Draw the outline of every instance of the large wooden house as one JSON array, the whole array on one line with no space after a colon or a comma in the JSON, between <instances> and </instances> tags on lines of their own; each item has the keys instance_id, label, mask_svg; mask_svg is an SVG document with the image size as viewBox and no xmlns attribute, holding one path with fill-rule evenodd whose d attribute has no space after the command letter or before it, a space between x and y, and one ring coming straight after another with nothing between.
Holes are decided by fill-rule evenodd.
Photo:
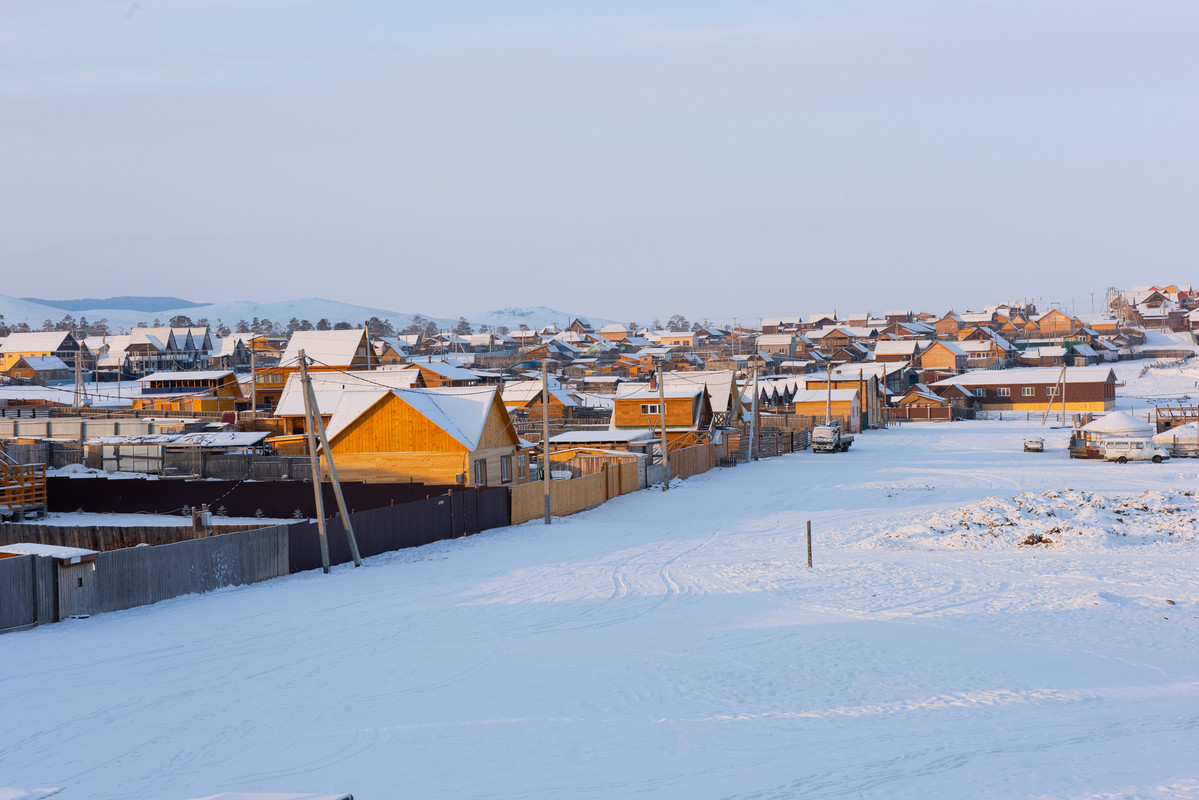
<instances>
[{"instance_id":1,"label":"large wooden house","mask_svg":"<svg viewBox=\"0 0 1199 800\"><path fill-rule=\"evenodd\" d=\"M984 370L971 372L938 381L930 386L939 393L943 387L956 386L969 392L973 396L975 406L989 410L1044 410L1052 404L1054 409L1060 408L1063 398L1059 391L1064 368L1065 378L1065 406L1067 411L1107 411L1114 408L1116 376L1108 366L1044 368L1019 368L1004 370Z\"/></svg>"},{"instance_id":2,"label":"large wooden house","mask_svg":"<svg viewBox=\"0 0 1199 800\"><path fill-rule=\"evenodd\" d=\"M496 388L470 387L465 388L403 389L345 393L326 428L332 455L341 479L378 482L417 481L433 484L455 484L480 487L513 485L529 481L529 460Z\"/></svg>"},{"instance_id":3,"label":"large wooden house","mask_svg":"<svg viewBox=\"0 0 1199 800\"><path fill-rule=\"evenodd\" d=\"M70 331L40 332L14 333L0 340L0 371L7 371L22 357L56 357L74 370L77 357L81 360L81 369L88 373L94 366L94 360L86 347Z\"/></svg>"}]
</instances>

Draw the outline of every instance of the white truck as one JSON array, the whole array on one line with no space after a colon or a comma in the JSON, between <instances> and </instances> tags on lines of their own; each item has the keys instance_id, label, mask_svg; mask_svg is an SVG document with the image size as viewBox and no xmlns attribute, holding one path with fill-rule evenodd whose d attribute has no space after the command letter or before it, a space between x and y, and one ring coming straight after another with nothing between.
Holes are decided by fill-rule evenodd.
<instances>
[{"instance_id":1,"label":"white truck","mask_svg":"<svg viewBox=\"0 0 1199 800\"><path fill-rule=\"evenodd\" d=\"M812 448L814 452L828 452L847 451L855 438L852 434L842 433L839 421L831 424L814 427L812 433Z\"/></svg>"}]
</instances>

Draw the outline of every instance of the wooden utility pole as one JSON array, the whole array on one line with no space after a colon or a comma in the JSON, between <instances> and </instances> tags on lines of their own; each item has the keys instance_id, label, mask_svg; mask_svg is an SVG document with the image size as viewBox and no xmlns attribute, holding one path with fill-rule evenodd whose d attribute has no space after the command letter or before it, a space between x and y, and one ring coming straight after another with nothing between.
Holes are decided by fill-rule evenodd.
<instances>
[{"instance_id":1,"label":"wooden utility pole","mask_svg":"<svg viewBox=\"0 0 1199 800\"><path fill-rule=\"evenodd\" d=\"M552 523L551 475L550 462L549 422L548 359L542 359L542 420L543 424L542 451L542 467L544 490L544 521L547 526Z\"/></svg>"},{"instance_id":2,"label":"wooden utility pole","mask_svg":"<svg viewBox=\"0 0 1199 800\"><path fill-rule=\"evenodd\" d=\"M751 461L758 460L759 455L758 440L758 404L759 398L758 375L758 371L756 363L753 368L753 375L752 390L753 394L751 404L751 418L749 451L748 456Z\"/></svg>"},{"instance_id":3,"label":"wooden utility pole","mask_svg":"<svg viewBox=\"0 0 1199 800\"><path fill-rule=\"evenodd\" d=\"M327 574L330 572L330 562L322 492L321 468L316 446L315 425L313 421L313 411L306 391L304 397L305 417L305 427L310 459L316 513L323 572ZM305 385L307 385L306 359L302 351L300 357L301 371Z\"/></svg>"},{"instance_id":4,"label":"wooden utility pole","mask_svg":"<svg viewBox=\"0 0 1199 800\"><path fill-rule=\"evenodd\" d=\"M314 473L314 483L318 517L318 527L321 538L323 568L327 573L329 564L327 533L324 519L320 460L316 450L316 436L319 435L329 465L334 492L341 516L351 555L356 567L361 565L361 560L348 511L344 500L327 436L307 370L307 360L305 352L301 350L299 355L308 427L308 438Z\"/></svg>"},{"instance_id":5,"label":"wooden utility pole","mask_svg":"<svg viewBox=\"0 0 1199 800\"><path fill-rule=\"evenodd\" d=\"M256 420L257 402L257 388L255 351L252 345L249 349L250 355L252 400L251 412L255 412L255 418Z\"/></svg>"},{"instance_id":6,"label":"wooden utility pole","mask_svg":"<svg viewBox=\"0 0 1199 800\"><path fill-rule=\"evenodd\" d=\"M661 425L661 436L662 458L664 473L663 491L668 491L671 475L669 463L667 429L666 424L666 411L664 386L665 358L662 358L659 362L657 378L659 393L659 405Z\"/></svg>"},{"instance_id":7,"label":"wooden utility pole","mask_svg":"<svg viewBox=\"0 0 1199 800\"><path fill-rule=\"evenodd\" d=\"M328 464L331 476L332 485L352 558L356 567L361 566L361 560L351 522L344 498L328 438L312 386L305 366L303 367L306 404L312 408L312 415Z\"/></svg>"}]
</instances>

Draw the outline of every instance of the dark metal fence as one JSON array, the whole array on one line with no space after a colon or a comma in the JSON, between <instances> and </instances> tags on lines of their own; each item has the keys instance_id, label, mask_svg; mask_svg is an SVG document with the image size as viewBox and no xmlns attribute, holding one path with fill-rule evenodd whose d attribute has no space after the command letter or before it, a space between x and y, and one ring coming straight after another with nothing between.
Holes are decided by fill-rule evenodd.
<instances>
[{"instance_id":1,"label":"dark metal fence","mask_svg":"<svg viewBox=\"0 0 1199 800\"><path fill-rule=\"evenodd\" d=\"M228 516L260 516L275 518L311 518L316 516L312 484L304 481L261 481L163 480L50 477L47 481L48 504L51 512L85 511L115 513L179 513L183 507L195 508L206 504L214 513L223 509ZM342 482L342 489L350 512L404 503L452 491L465 491L465 487L414 483L371 484L356 482ZM322 486L325 509L336 508L332 485L326 481Z\"/></svg>"},{"instance_id":2,"label":"dark metal fence","mask_svg":"<svg viewBox=\"0 0 1199 800\"><path fill-rule=\"evenodd\" d=\"M100 552L93 563L71 565L48 557L22 556L0 559L0 631L17 630L66 618L132 608L191 593L202 593L226 586L247 584L321 567L319 532L316 523L304 522L220 534L157 546L139 546ZM365 557L468 535L510 524L509 492L503 488L477 489L473 488L350 514L361 556ZM342 564L352 560L340 518L329 519L327 534L331 564Z\"/></svg>"}]
</instances>

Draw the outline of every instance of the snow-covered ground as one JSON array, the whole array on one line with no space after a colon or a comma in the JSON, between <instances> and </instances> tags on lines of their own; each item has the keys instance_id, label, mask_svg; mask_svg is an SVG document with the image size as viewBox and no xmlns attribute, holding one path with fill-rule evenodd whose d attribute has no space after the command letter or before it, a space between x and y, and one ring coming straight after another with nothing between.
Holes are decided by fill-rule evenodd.
<instances>
[{"instance_id":1,"label":"snow-covered ground","mask_svg":"<svg viewBox=\"0 0 1199 800\"><path fill-rule=\"evenodd\" d=\"M1120 465L1066 458L1066 433L1021 422L911 424L862 435L848 454L796 454L699 476L668 492L640 491L548 527L534 523L369 559L361 570L348 566L0 636L5 685L0 742L0 786L64 786L61 798L184 798L226 791L351 791L359 798L794 798L1199 798L1199 588L1194 496L1199 460ZM1045 435L1045 454L1021 452L1024 434ZM806 568L805 521L813 522L815 569ZM1057 524L1049 544L1019 544Z\"/></svg>"}]
</instances>

